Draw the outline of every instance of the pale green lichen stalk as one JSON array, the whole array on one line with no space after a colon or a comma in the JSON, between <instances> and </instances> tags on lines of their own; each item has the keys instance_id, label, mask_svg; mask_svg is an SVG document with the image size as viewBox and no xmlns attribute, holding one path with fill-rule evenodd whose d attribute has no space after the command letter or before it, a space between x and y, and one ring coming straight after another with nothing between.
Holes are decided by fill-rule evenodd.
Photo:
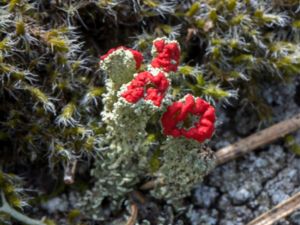
<instances>
[{"instance_id":1,"label":"pale green lichen stalk","mask_svg":"<svg viewBox=\"0 0 300 225\"><path fill-rule=\"evenodd\" d=\"M111 79L114 84L115 85L119 88L122 84L129 82L133 77L133 75L136 71L136 62L135 62L133 54L128 50L124 49L118 49L112 53L102 61L101 62L100 66L108 75L109 73L109 79Z\"/></svg>"},{"instance_id":2,"label":"pale green lichen stalk","mask_svg":"<svg viewBox=\"0 0 300 225\"><path fill-rule=\"evenodd\" d=\"M185 138L168 138L162 144L160 149L162 152L161 163L162 165L155 174L163 185L158 186L152 193L155 197L174 201L175 200L179 200L187 196L195 185L200 183L205 175L215 167L215 155L209 148L203 145L199 145L199 142L192 140L188 140Z\"/></svg>"}]
</instances>

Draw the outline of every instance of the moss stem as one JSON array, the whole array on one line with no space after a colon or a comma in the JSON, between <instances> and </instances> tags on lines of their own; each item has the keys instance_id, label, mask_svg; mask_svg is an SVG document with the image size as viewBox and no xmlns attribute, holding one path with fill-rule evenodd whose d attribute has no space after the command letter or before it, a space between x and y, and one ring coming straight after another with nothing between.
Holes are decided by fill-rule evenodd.
<instances>
[{"instance_id":1,"label":"moss stem","mask_svg":"<svg viewBox=\"0 0 300 225\"><path fill-rule=\"evenodd\" d=\"M21 213L17 211L9 205L5 198L4 194L2 191L1 193L2 207L0 208L0 212L6 213L14 219L24 224L31 225L46 225L46 224L40 221L32 219Z\"/></svg>"}]
</instances>

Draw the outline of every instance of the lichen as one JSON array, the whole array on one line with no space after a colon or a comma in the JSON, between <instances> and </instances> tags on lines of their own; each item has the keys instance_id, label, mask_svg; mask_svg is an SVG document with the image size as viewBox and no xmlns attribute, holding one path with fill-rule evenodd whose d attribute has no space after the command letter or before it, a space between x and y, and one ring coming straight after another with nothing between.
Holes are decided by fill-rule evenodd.
<instances>
[{"instance_id":1,"label":"lichen","mask_svg":"<svg viewBox=\"0 0 300 225\"><path fill-rule=\"evenodd\" d=\"M214 168L215 164L215 157L212 151L204 145L199 146L198 142L194 140L189 140L185 138L168 138L161 146L162 153L161 160L162 165L156 173L156 176L165 184L161 187L157 187L152 193L154 197L167 199L172 202L173 201L184 198L189 194L193 187L201 182L204 176L208 174L208 172Z\"/></svg>"},{"instance_id":2,"label":"lichen","mask_svg":"<svg viewBox=\"0 0 300 225\"><path fill-rule=\"evenodd\" d=\"M94 187L83 198L79 205L92 219L107 220L112 213L121 209L122 204L128 199L131 192L138 190L143 180L150 177L164 180L164 186L150 193L155 197L170 200L179 199L189 194L194 185L201 181L203 176L214 166L214 160L212 152L206 150L201 143L205 139L189 140L185 138L168 138L161 132L162 137L166 141L147 141L148 134L147 127L154 116L160 118L174 99L170 93L172 88L168 73L176 72L178 63L173 64L174 56L179 60L179 47L177 42L165 38L152 41L160 53L153 53L155 65L148 66L148 71L136 73L128 83L119 79L115 81L115 71L119 71L118 76L122 77L122 68L115 68L126 63L127 58L119 58L120 62L111 61L107 60L106 65L101 67L108 75L107 84L107 93L103 96L104 108L102 115L102 120L106 128L106 137L107 149L103 155L103 159L96 161L91 174L96 180ZM196 114L205 113L209 104L199 99L195 102ZM205 120L210 118L214 124L214 110L202 118ZM190 102L176 113L182 114L189 106ZM157 160L157 172L153 170L153 160ZM207 139L211 136L214 128L210 127L210 134L205 134ZM157 127L161 126L159 121L155 121ZM195 101L191 95L190 101ZM163 44L158 47L157 42ZM158 147L161 151L154 151ZM185 113L182 120L188 115ZM114 71L106 68L114 68ZM126 68L123 73L127 74ZM204 125L198 124L199 128ZM168 118L173 119L172 115Z\"/></svg>"}]
</instances>

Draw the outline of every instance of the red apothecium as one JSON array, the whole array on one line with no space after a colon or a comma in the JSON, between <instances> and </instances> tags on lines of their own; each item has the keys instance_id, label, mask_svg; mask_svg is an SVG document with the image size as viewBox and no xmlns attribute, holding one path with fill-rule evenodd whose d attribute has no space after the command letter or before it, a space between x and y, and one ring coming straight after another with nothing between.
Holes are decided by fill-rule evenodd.
<instances>
[{"instance_id":1,"label":"red apothecium","mask_svg":"<svg viewBox=\"0 0 300 225\"><path fill-rule=\"evenodd\" d=\"M167 111L163 115L161 119L164 134L173 136L174 137L178 137L183 136L189 139L194 139L200 142L210 138L214 132L215 112L215 108L199 97L195 98L190 94L185 97L185 102L178 101L173 103L172 105L168 106ZM183 126L189 118L189 114L194 115L194 120L190 127L186 128ZM180 128L180 123L182 125Z\"/></svg>"},{"instance_id":2,"label":"red apothecium","mask_svg":"<svg viewBox=\"0 0 300 225\"><path fill-rule=\"evenodd\" d=\"M131 103L135 103L139 100L143 98L146 100L151 100L155 106L160 106L162 101L169 86L169 82L168 80L162 72L160 72L155 76L150 73L151 72L146 71L140 73L136 76L135 77L127 87L127 90L120 95L125 98L127 101Z\"/></svg>"},{"instance_id":3,"label":"red apothecium","mask_svg":"<svg viewBox=\"0 0 300 225\"><path fill-rule=\"evenodd\" d=\"M179 64L180 56L180 49L177 43L175 42L165 43L167 42L163 39L159 39L153 43L154 47L156 50L156 55L154 59L153 59L151 63L152 67L156 68L160 68L164 70L165 72L169 72L171 71L176 72Z\"/></svg>"}]
</instances>

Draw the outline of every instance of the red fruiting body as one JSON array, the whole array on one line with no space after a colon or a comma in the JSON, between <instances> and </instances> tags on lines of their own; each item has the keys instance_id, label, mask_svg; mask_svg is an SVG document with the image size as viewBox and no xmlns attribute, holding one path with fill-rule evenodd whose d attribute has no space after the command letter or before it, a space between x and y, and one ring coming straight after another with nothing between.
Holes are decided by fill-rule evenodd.
<instances>
[{"instance_id":1,"label":"red fruiting body","mask_svg":"<svg viewBox=\"0 0 300 225\"><path fill-rule=\"evenodd\" d=\"M202 143L205 139L209 139L212 135L214 131L215 113L215 109L207 102L200 98L195 98L190 94L185 97L185 102L176 101L172 105L168 106L167 111L163 115L161 119L164 134L173 136L174 137L178 137L183 136L189 139L194 139ZM188 118L189 113L200 118L189 128L179 128L178 126L181 122L185 123Z\"/></svg>"},{"instance_id":2,"label":"red fruiting body","mask_svg":"<svg viewBox=\"0 0 300 225\"><path fill-rule=\"evenodd\" d=\"M162 101L169 86L169 82L165 75L161 72L154 76L150 73L150 72L146 71L138 74L131 82L127 88L127 90L120 95L125 98L128 102L132 103L136 103L138 101L143 98L146 100L151 100L155 106L160 106Z\"/></svg>"},{"instance_id":3,"label":"red fruiting body","mask_svg":"<svg viewBox=\"0 0 300 225\"><path fill-rule=\"evenodd\" d=\"M117 50L122 49L130 51L132 54L136 63L136 69L139 69L143 60L143 58L142 54L138 51L122 46L118 46L120 47L110 49L107 53L100 57L101 62L102 61L105 60L108 56Z\"/></svg>"},{"instance_id":4,"label":"red fruiting body","mask_svg":"<svg viewBox=\"0 0 300 225\"><path fill-rule=\"evenodd\" d=\"M133 54L136 64L136 69L138 70L140 67L142 63L143 59L143 55L138 51L131 49L127 48L127 50L131 51L132 55Z\"/></svg>"},{"instance_id":5,"label":"red fruiting body","mask_svg":"<svg viewBox=\"0 0 300 225\"><path fill-rule=\"evenodd\" d=\"M180 56L180 50L178 44L174 42L170 43L165 43L165 39L161 39L154 42L154 46L156 49L157 54L155 58L153 59L151 63L152 67L157 68L162 68L165 72L169 72L171 71L176 72L179 64Z\"/></svg>"}]
</instances>

